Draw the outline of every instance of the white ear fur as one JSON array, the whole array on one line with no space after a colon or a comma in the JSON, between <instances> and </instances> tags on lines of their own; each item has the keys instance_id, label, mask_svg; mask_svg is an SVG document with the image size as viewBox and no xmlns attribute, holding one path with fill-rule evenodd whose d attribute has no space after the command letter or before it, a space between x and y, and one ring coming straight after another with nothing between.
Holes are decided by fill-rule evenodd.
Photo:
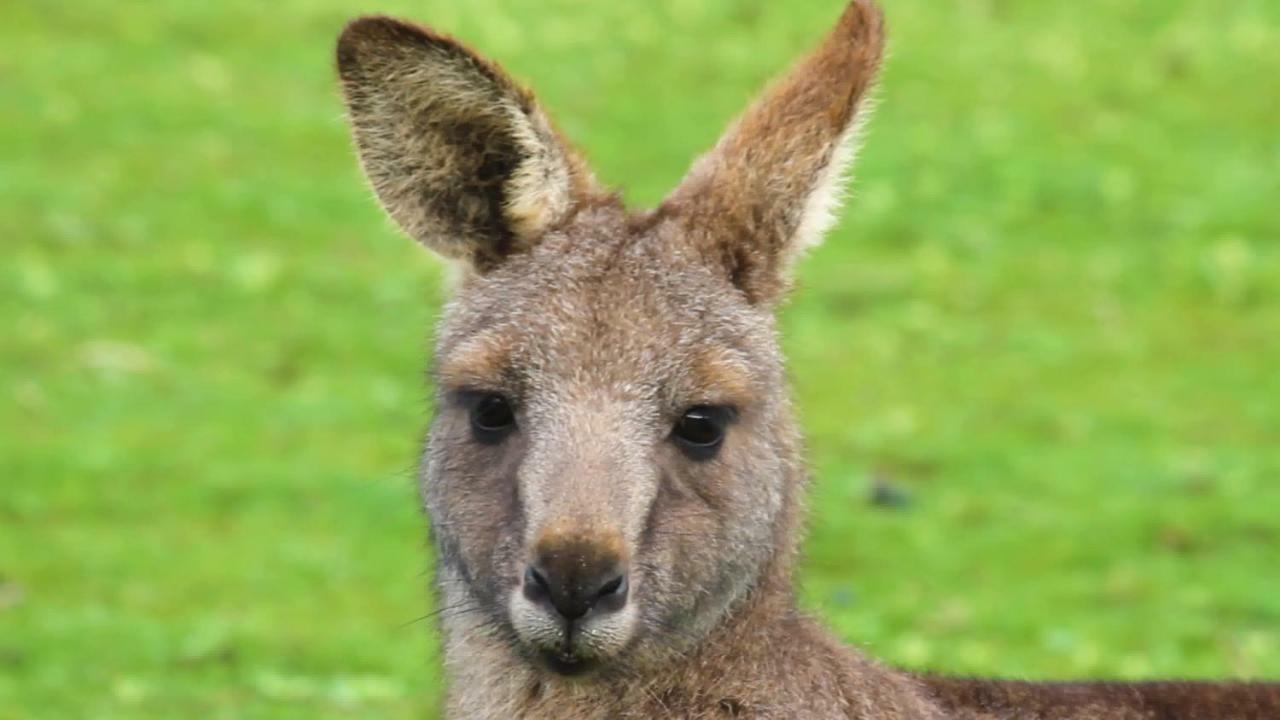
<instances>
[{"instance_id":1,"label":"white ear fur","mask_svg":"<svg viewBox=\"0 0 1280 720\"><path fill-rule=\"evenodd\" d=\"M507 197L504 210L515 234L526 237L536 237L569 212L573 200L571 170L564 154L554 145L555 139L554 131L540 111L528 116L513 104L510 109L514 139L524 151L524 159L515 169L507 182Z\"/></svg>"},{"instance_id":2,"label":"white ear fur","mask_svg":"<svg viewBox=\"0 0 1280 720\"><path fill-rule=\"evenodd\" d=\"M839 212L848 194L852 179L852 170L861 146L862 137L871 109L871 102L864 102L857 115L836 141L827 164L820 170L812 188L802 207L800 219L790 244L792 261L823 242L827 233L839 219Z\"/></svg>"}]
</instances>

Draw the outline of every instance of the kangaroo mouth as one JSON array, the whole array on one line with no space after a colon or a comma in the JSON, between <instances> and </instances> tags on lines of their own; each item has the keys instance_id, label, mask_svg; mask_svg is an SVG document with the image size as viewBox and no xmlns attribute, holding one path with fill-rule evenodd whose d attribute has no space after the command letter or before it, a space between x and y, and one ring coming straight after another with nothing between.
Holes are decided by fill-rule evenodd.
<instances>
[{"instance_id":1,"label":"kangaroo mouth","mask_svg":"<svg viewBox=\"0 0 1280 720\"><path fill-rule=\"evenodd\" d=\"M554 647L543 647L538 650L537 657L541 664L554 673L561 676L568 677L582 676L599 666L599 659L590 657L590 653L584 653L583 648L579 647L580 639L574 631L575 629L571 623L565 629L563 641Z\"/></svg>"},{"instance_id":2,"label":"kangaroo mouth","mask_svg":"<svg viewBox=\"0 0 1280 720\"><path fill-rule=\"evenodd\" d=\"M540 653L540 658L543 664L555 674L567 677L575 677L585 675L595 668L597 663L575 655L553 651Z\"/></svg>"}]
</instances>

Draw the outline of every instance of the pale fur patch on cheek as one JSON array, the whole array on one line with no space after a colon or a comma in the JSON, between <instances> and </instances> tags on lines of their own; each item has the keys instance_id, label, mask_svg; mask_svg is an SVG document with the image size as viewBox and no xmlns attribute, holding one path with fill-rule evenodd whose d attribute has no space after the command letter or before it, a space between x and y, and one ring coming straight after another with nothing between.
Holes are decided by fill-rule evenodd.
<instances>
[{"instance_id":1,"label":"pale fur patch on cheek","mask_svg":"<svg viewBox=\"0 0 1280 720\"><path fill-rule=\"evenodd\" d=\"M633 602L624 607L621 612L589 620L579 630L578 641L584 654L600 658L608 657L624 647L635 631L637 620L636 604Z\"/></svg>"},{"instance_id":2,"label":"pale fur patch on cheek","mask_svg":"<svg viewBox=\"0 0 1280 720\"><path fill-rule=\"evenodd\" d=\"M520 590L516 589L511 595L508 608L513 627L521 640L531 645L544 648L558 647L562 642L562 632L558 624L543 610L535 606L525 598Z\"/></svg>"}]
</instances>

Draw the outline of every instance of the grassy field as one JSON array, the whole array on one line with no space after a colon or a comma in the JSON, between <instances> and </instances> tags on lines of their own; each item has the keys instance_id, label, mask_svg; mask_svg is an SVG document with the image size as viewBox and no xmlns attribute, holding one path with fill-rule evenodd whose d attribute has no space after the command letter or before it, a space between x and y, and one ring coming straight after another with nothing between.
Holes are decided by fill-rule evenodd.
<instances>
[{"instance_id":1,"label":"grassy field","mask_svg":"<svg viewBox=\"0 0 1280 720\"><path fill-rule=\"evenodd\" d=\"M465 37L527 80L608 181L638 204L655 203L754 90L835 18L839 1L671 0L637 3L566 0L226 0L208 3L11 0L0 5L0 695L0 718L431 718L440 687L426 590L429 566L412 474L430 408L422 368L443 290L441 267L385 223L359 178L340 117L330 46L346 17L375 10L416 17ZM846 219L807 263L782 325L818 481L803 581L806 601L844 636L892 662L953 672L1025 676L1280 676L1280 5L1272 0L1042 3L1034 0L888 0L893 50ZM892 486L897 503L869 502L874 484Z\"/></svg>"}]
</instances>

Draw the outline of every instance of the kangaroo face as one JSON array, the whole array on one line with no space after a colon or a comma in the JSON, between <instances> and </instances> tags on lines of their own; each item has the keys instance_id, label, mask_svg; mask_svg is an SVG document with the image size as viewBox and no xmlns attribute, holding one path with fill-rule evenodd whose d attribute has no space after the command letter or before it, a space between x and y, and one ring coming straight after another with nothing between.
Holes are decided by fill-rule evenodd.
<instances>
[{"instance_id":1,"label":"kangaroo face","mask_svg":"<svg viewBox=\"0 0 1280 720\"><path fill-rule=\"evenodd\" d=\"M741 596L769 554L784 477L780 450L791 442L780 392L781 372L769 313L750 305L727 279L703 265L671 262L671 227L629 231L621 209L606 205L584 212L577 221L545 238L528 254L463 284L442 325L436 360L438 404L426 462L425 495L442 561L467 581L476 603L532 657L560 672L573 673L603 664L653 661L713 625L730 602Z\"/></svg>"},{"instance_id":2,"label":"kangaroo face","mask_svg":"<svg viewBox=\"0 0 1280 720\"><path fill-rule=\"evenodd\" d=\"M880 15L869 0L854 0L824 43L750 108L655 211L630 212L602 188L527 93L500 70L450 38L385 17L350 23L339 40L337 59L357 149L366 175L389 215L416 240L463 265L463 277L440 325L435 363L437 410L425 459L423 488L432 527L447 632L450 612L470 615L469 631L500 639L548 672L624 671L665 659L707 636L733 604L748 598L777 554L791 551L779 528L799 475L772 315L798 250L817 241L828 223L863 96L879 64L882 32Z\"/></svg>"}]
</instances>

